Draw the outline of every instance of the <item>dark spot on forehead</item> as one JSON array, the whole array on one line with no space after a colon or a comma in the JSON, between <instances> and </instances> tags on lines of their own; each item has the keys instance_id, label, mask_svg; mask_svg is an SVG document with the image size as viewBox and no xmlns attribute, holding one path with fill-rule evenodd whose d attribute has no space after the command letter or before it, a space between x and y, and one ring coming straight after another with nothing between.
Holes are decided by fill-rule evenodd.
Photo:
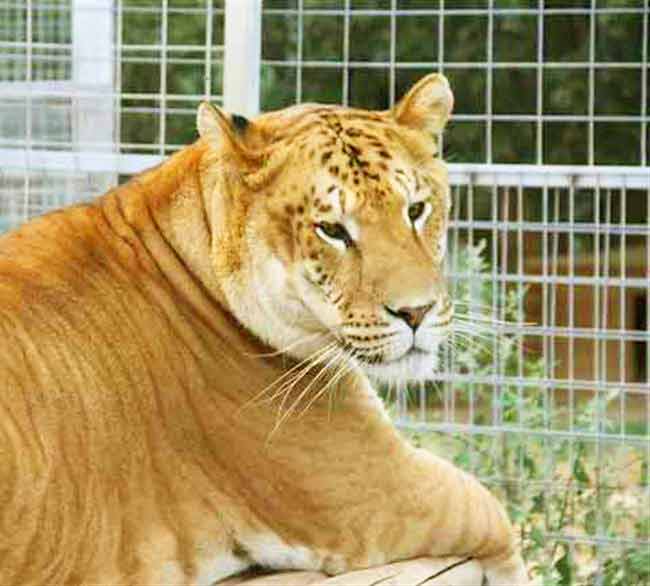
<instances>
[{"instance_id":1,"label":"dark spot on forehead","mask_svg":"<svg viewBox=\"0 0 650 586\"><path fill-rule=\"evenodd\" d=\"M385 150L380 150L379 153L380 156L387 159L391 159L392 158L390 154Z\"/></svg>"},{"instance_id":2,"label":"dark spot on forehead","mask_svg":"<svg viewBox=\"0 0 650 586\"><path fill-rule=\"evenodd\" d=\"M331 173L336 176L338 175L339 171L339 167L338 165L334 165L329 168L330 173Z\"/></svg>"},{"instance_id":3,"label":"dark spot on forehead","mask_svg":"<svg viewBox=\"0 0 650 586\"><path fill-rule=\"evenodd\" d=\"M333 192L336 188L336 185L333 184L328 187L327 192L328 194Z\"/></svg>"},{"instance_id":4,"label":"dark spot on forehead","mask_svg":"<svg viewBox=\"0 0 650 586\"><path fill-rule=\"evenodd\" d=\"M235 129L239 133L244 133L250 123L248 119L238 114L232 114L232 123Z\"/></svg>"},{"instance_id":5,"label":"dark spot on forehead","mask_svg":"<svg viewBox=\"0 0 650 586\"><path fill-rule=\"evenodd\" d=\"M332 151L328 151L324 153L323 154L321 158L321 163L324 164L332 157L333 152Z\"/></svg>"},{"instance_id":6,"label":"dark spot on forehead","mask_svg":"<svg viewBox=\"0 0 650 586\"><path fill-rule=\"evenodd\" d=\"M353 144L348 144L350 145L347 145L349 149L354 155L359 156L362 152L362 150L360 148Z\"/></svg>"},{"instance_id":7,"label":"dark spot on forehead","mask_svg":"<svg viewBox=\"0 0 650 586\"><path fill-rule=\"evenodd\" d=\"M296 209L297 213L301 215L302 214L304 213L304 207L302 205L298 205Z\"/></svg>"}]
</instances>

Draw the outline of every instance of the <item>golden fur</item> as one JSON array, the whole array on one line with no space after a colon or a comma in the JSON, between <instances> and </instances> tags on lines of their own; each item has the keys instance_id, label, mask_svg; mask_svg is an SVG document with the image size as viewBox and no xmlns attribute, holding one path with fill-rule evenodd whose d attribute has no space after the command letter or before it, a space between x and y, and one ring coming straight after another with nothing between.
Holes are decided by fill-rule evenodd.
<instances>
[{"instance_id":1,"label":"golden fur","mask_svg":"<svg viewBox=\"0 0 650 586\"><path fill-rule=\"evenodd\" d=\"M393 428L366 375L389 379L428 376L438 343L444 338L451 311L441 275L449 196L444 164L436 157L431 132L441 132L451 109L451 93L444 77L432 75L419 82L393 111L376 112L310 105L268 114L238 128L227 115L204 104L198 112L199 141L94 202L43 216L0 238L0 584L208 584L255 564L333 573L418 556L473 556L480 559L492 583L522 584L527 579L503 508L475 479L447 463L406 443ZM432 307L415 335L399 316L399 309ZM344 223L350 238L347 244L326 235L323 222ZM429 216L409 223L409 201L422 200Z\"/></svg>"}]
</instances>

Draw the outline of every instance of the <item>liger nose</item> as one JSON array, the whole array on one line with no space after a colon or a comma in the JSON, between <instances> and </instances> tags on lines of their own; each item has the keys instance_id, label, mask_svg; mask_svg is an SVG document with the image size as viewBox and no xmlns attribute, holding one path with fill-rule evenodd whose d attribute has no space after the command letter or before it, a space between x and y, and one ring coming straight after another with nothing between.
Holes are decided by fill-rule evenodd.
<instances>
[{"instance_id":1,"label":"liger nose","mask_svg":"<svg viewBox=\"0 0 650 586\"><path fill-rule=\"evenodd\" d=\"M404 307L397 309L393 309L385 305L387 311L392 315L398 317L404 321L415 331L419 326L434 305L434 302L426 305L415 307Z\"/></svg>"}]
</instances>

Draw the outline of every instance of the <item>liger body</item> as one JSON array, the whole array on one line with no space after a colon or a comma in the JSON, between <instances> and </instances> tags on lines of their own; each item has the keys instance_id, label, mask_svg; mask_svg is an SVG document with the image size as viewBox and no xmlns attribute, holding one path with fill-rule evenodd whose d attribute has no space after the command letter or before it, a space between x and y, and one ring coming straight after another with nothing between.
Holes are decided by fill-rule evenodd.
<instances>
[{"instance_id":1,"label":"liger body","mask_svg":"<svg viewBox=\"0 0 650 586\"><path fill-rule=\"evenodd\" d=\"M447 80L434 74L418 83L394 110L378 113L323 106L305 106L268 114L246 125L204 104L199 112L200 141L94 202L41 217L0 238L0 583L5 584L209 584L253 565L339 572L420 556L471 556L481 561L492 584L525 584L526 578L509 523L500 504L475 479L442 460L408 445L394 429L368 377L392 380L429 377L452 313L442 274L449 198L446 173L430 134L441 131L452 107Z\"/></svg>"}]
</instances>

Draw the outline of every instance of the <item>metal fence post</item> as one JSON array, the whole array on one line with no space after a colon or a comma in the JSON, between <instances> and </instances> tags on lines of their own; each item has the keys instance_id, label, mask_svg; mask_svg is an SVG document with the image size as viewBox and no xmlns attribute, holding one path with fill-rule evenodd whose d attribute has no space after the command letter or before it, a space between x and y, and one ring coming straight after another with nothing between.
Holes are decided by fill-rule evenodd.
<instances>
[{"instance_id":1,"label":"metal fence post","mask_svg":"<svg viewBox=\"0 0 650 586\"><path fill-rule=\"evenodd\" d=\"M261 24L262 14L262 0L226 0L225 7L224 93L224 106L226 110L239 113L245 116L254 116L259 113L260 103Z\"/></svg>"},{"instance_id":2,"label":"metal fence post","mask_svg":"<svg viewBox=\"0 0 650 586\"><path fill-rule=\"evenodd\" d=\"M114 0L74 0L72 6L72 75L73 79L72 104L73 114L75 118L73 140L81 151L92 145L94 151L114 151L117 137L114 136L114 72L115 68L114 57Z\"/></svg>"}]
</instances>

